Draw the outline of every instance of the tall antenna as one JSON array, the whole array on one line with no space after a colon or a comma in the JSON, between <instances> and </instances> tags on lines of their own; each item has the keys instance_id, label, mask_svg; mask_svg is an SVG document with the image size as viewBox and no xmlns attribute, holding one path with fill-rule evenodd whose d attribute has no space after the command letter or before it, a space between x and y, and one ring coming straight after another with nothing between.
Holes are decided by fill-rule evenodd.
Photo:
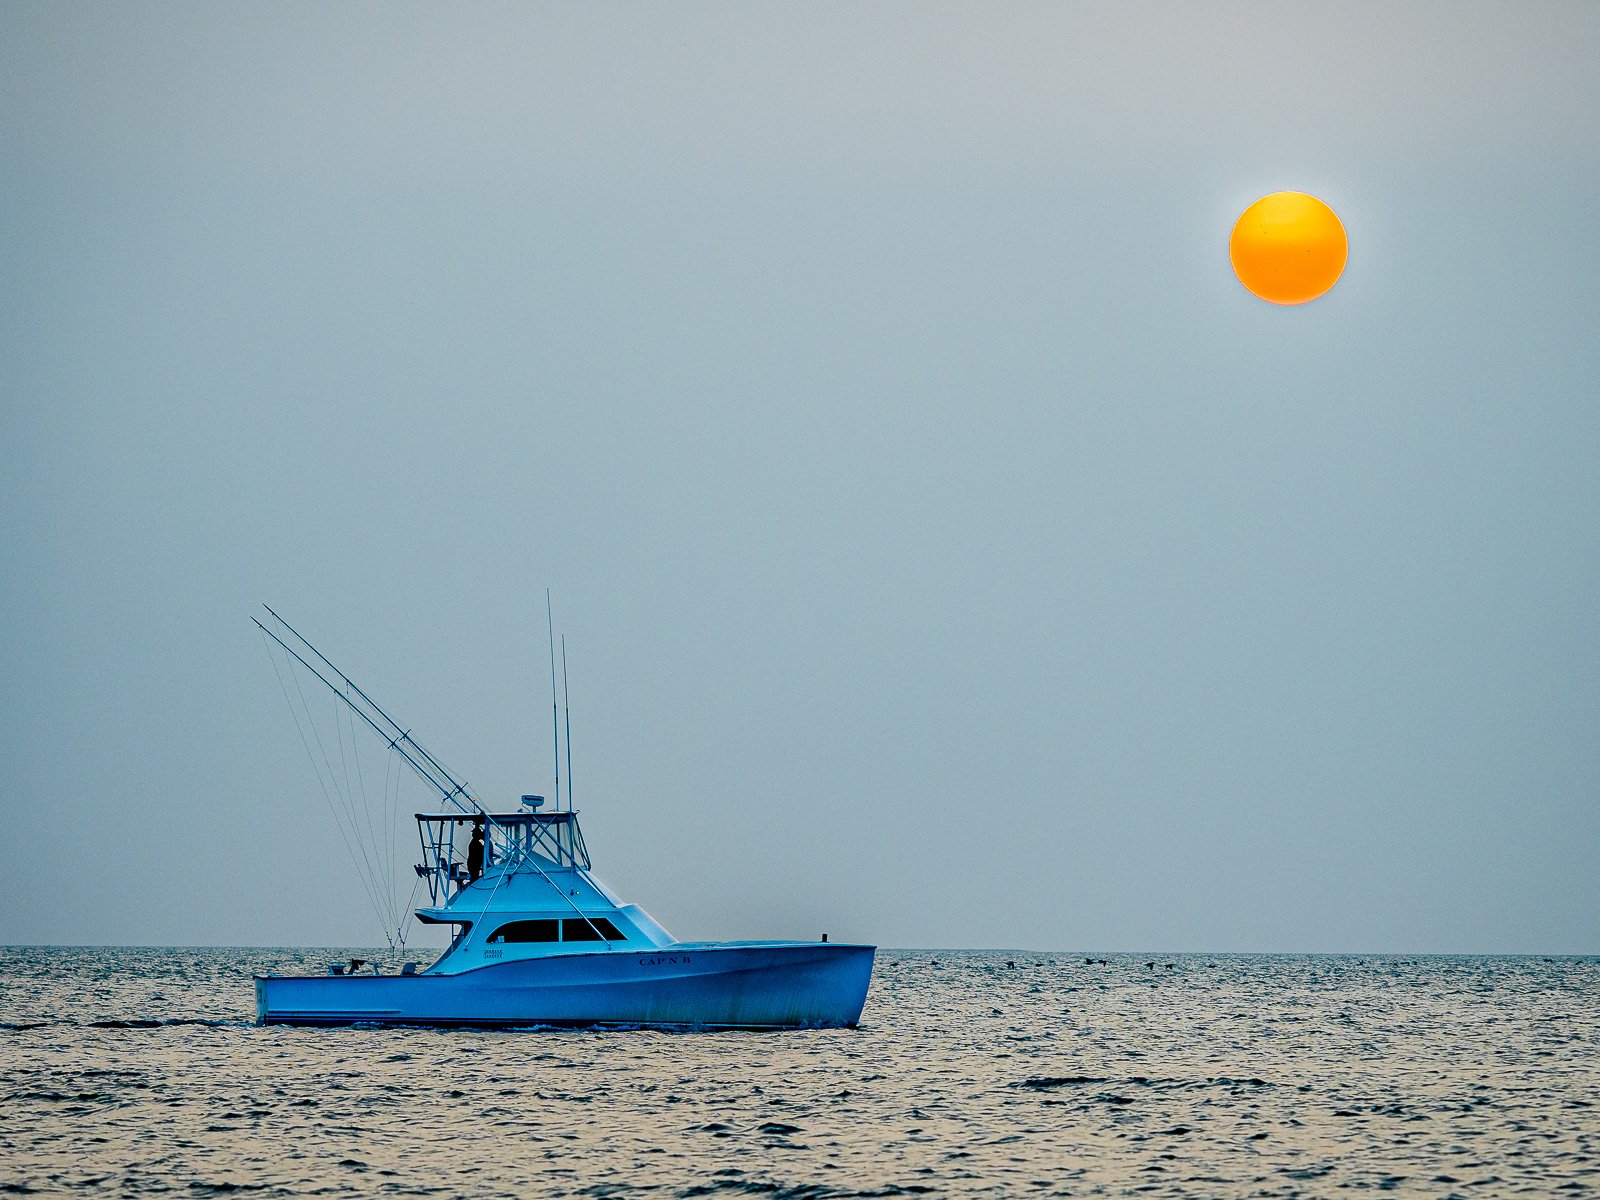
<instances>
[{"instance_id":1,"label":"tall antenna","mask_svg":"<svg viewBox=\"0 0 1600 1200\"><path fill-rule=\"evenodd\" d=\"M553 609L550 589L547 588L547 631L549 636L552 704L552 725L555 767L555 784L554 797L556 812L561 810L560 759L559 710L556 683L555 650L553 628Z\"/></svg>"},{"instance_id":2,"label":"tall antenna","mask_svg":"<svg viewBox=\"0 0 1600 1200\"><path fill-rule=\"evenodd\" d=\"M568 774L567 792L569 809L572 809L572 784L573 778L571 756L570 733L570 711L565 634L561 639L561 663L563 712L565 724L565 737Z\"/></svg>"}]
</instances>

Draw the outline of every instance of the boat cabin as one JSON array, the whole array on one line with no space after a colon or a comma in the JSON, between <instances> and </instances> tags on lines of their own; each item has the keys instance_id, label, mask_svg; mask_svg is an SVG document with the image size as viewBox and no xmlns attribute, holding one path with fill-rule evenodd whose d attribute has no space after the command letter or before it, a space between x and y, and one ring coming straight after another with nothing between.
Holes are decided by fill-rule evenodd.
<instances>
[{"instance_id":1,"label":"boat cabin","mask_svg":"<svg viewBox=\"0 0 1600 1200\"><path fill-rule=\"evenodd\" d=\"M590 858L574 811L540 812L538 797L524 797L524 809L507 813L415 813L424 858L415 871L427 883L431 904L415 912L424 923L454 925L456 936L429 973L454 973L496 961L593 951L655 949L677 941L643 909L620 900L589 873ZM475 827L484 830L482 857L469 853Z\"/></svg>"}]
</instances>

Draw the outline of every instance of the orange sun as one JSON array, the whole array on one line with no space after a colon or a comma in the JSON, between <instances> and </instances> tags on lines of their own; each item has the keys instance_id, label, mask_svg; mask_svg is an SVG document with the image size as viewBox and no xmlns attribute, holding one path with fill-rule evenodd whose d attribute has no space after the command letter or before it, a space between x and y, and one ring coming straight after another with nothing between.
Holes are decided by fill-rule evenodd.
<instances>
[{"instance_id":1,"label":"orange sun","mask_svg":"<svg viewBox=\"0 0 1600 1200\"><path fill-rule=\"evenodd\" d=\"M1334 286L1346 265L1349 247L1345 230L1337 215L1322 201L1305 193L1285 191L1265 196L1246 209L1235 225L1229 241L1229 259L1242 285L1259 298L1280 305L1298 305L1318 298Z\"/></svg>"}]
</instances>

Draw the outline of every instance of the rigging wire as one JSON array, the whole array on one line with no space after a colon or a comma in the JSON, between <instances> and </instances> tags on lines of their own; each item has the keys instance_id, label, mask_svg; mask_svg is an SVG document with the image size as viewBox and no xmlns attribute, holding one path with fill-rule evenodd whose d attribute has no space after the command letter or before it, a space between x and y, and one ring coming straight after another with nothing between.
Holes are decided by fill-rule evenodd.
<instances>
[{"instance_id":1,"label":"rigging wire","mask_svg":"<svg viewBox=\"0 0 1600 1200\"><path fill-rule=\"evenodd\" d=\"M350 807L353 814L357 812L355 801L355 793L350 784L350 759L355 758L357 779L360 780L359 753L354 741L352 728L351 748L348 756L345 749L344 721L339 704L333 706L336 733L338 740L346 794L350 797ZM374 847L374 857L377 861L374 868L375 878L381 873L382 859L377 853L377 840L371 825L370 810L363 786L361 794L362 803L360 814L368 836Z\"/></svg>"},{"instance_id":2,"label":"rigging wire","mask_svg":"<svg viewBox=\"0 0 1600 1200\"><path fill-rule=\"evenodd\" d=\"M397 787L391 799L391 778L394 774L395 755L385 755L384 760L384 775L381 810L387 843L391 848L391 859L397 852L397 830L395 812L399 797Z\"/></svg>"},{"instance_id":3,"label":"rigging wire","mask_svg":"<svg viewBox=\"0 0 1600 1200\"><path fill-rule=\"evenodd\" d=\"M353 763L361 800L361 814L372 843L379 893L385 900L386 931L397 926L399 918L396 908L395 883L393 876L393 846L380 838L374 825L371 800L366 787L361 762L361 753L352 717L342 715L336 705L336 721L348 721L350 742L349 757ZM343 751L343 727L340 731L342 755Z\"/></svg>"},{"instance_id":4,"label":"rigging wire","mask_svg":"<svg viewBox=\"0 0 1600 1200\"><path fill-rule=\"evenodd\" d=\"M355 849L352 845L343 825L339 818L339 813L318 766L299 716L289 695L276 659L268 642L263 637L263 643L296 729L325 799L334 818L336 827L354 866L358 877L381 923L383 919L382 908L360 869L360 863Z\"/></svg>"},{"instance_id":5,"label":"rigging wire","mask_svg":"<svg viewBox=\"0 0 1600 1200\"><path fill-rule=\"evenodd\" d=\"M405 947L411 927L415 921L415 902L418 889L421 884L420 876L414 879L407 901L401 912L401 920L396 932L396 938L400 947Z\"/></svg>"},{"instance_id":6,"label":"rigging wire","mask_svg":"<svg viewBox=\"0 0 1600 1200\"><path fill-rule=\"evenodd\" d=\"M365 783L361 762L361 753L352 716L346 712L344 716L349 725L350 749L361 794L363 816L373 844L381 881L381 892L388 902L389 925L397 925L399 917L395 907L397 887L394 875L394 847L391 840L380 839L374 826L371 802Z\"/></svg>"},{"instance_id":7,"label":"rigging wire","mask_svg":"<svg viewBox=\"0 0 1600 1200\"><path fill-rule=\"evenodd\" d=\"M294 679L307 720L317 744L335 791L344 803L355 845L365 866L362 882L367 886L380 920L386 926L384 907L378 888L375 871L361 835L352 797L345 791L340 790L338 780L324 742L312 716L297 674Z\"/></svg>"}]
</instances>

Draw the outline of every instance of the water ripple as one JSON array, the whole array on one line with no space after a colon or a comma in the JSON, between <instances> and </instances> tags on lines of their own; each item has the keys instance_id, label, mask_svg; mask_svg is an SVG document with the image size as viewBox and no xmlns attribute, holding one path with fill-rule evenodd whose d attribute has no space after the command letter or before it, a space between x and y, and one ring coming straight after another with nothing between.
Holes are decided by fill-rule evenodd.
<instances>
[{"instance_id":1,"label":"water ripple","mask_svg":"<svg viewBox=\"0 0 1600 1200\"><path fill-rule=\"evenodd\" d=\"M0 949L0 1194L347 1196L795 1197L1089 1195L1298 1197L1359 1188L1413 1197L1584 1196L1600 1188L1600 962L1594 959L1170 956L884 951L861 1029L776 1034L256 1028L251 972L299 968L371 951Z\"/></svg>"}]
</instances>

